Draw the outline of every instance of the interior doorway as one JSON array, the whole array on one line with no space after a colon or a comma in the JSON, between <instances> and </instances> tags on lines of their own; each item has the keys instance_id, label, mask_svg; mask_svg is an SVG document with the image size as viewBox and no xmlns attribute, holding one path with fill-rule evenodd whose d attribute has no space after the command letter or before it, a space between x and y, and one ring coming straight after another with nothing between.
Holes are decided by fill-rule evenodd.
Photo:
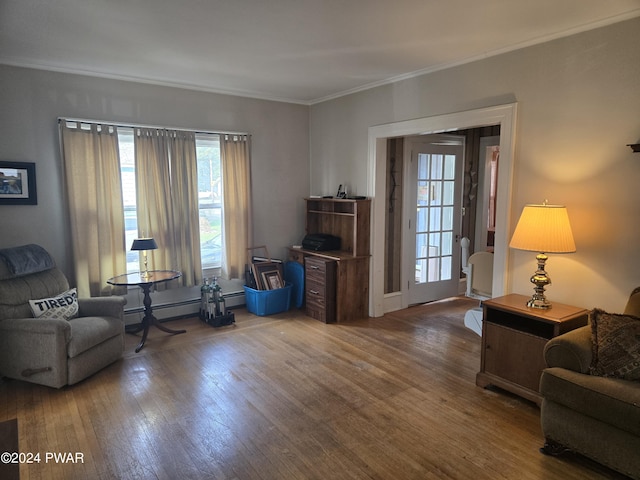
<instances>
[{"instance_id":1,"label":"interior doorway","mask_svg":"<svg viewBox=\"0 0 640 480\"><path fill-rule=\"evenodd\" d=\"M369 159L368 166L369 190L373 199L372 227L371 231L372 247L372 264L370 280L370 316L381 316L386 312L406 307L408 301L402 293L394 292L385 294L385 213L387 209L387 181L388 139L407 136L435 133L454 133L458 130L493 125L500 125L500 168L497 173L496 192L496 210L494 271L493 288L494 295L501 295L509 291L508 264L509 257L508 244L512 174L512 163L514 143L516 110L516 103L451 114L436 116L376 126L369 128Z\"/></svg>"}]
</instances>

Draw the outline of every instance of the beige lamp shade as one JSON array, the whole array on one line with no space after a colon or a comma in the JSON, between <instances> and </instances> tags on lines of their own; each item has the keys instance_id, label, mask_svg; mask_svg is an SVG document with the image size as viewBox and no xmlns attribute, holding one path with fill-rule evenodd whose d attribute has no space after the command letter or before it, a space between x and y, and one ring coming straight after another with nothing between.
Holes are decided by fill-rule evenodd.
<instances>
[{"instance_id":1,"label":"beige lamp shade","mask_svg":"<svg viewBox=\"0 0 640 480\"><path fill-rule=\"evenodd\" d=\"M575 252L576 248L570 224L566 207L559 205L525 205L515 230L509 246L516 249L546 253L570 253Z\"/></svg>"}]
</instances>

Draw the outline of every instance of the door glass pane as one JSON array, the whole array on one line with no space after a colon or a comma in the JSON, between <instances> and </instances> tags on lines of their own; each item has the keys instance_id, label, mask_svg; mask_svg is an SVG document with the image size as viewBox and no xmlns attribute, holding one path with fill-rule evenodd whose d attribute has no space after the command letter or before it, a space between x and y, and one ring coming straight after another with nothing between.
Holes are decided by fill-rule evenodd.
<instances>
[{"instance_id":1,"label":"door glass pane","mask_svg":"<svg viewBox=\"0 0 640 480\"><path fill-rule=\"evenodd\" d=\"M430 205L442 205L442 182L438 181L431 181L431 200Z\"/></svg>"},{"instance_id":2,"label":"door glass pane","mask_svg":"<svg viewBox=\"0 0 640 480\"><path fill-rule=\"evenodd\" d=\"M454 187L455 185L453 181L446 181L443 186L444 190L443 195L443 204L446 205L453 205L454 203Z\"/></svg>"},{"instance_id":3,"label":"door glass pane","mask_svg":"<svg viewBox=\"0 0 640 480\"><path fill-rule=\"evenodd\" d=\"M428 257L434 257L439 256L441 253L440 237L440 233L429 233L429 246Z\"/></svg>"},{"instance_id":4,"label":"door glass pane","mask_svg":"<svg viewBox=\"0 0 640 480\"><path fill-rule=\"evenodd\" d=\"M455 196L454 188L456 155L418 154L417 204L416 225L415 233L416 237L416 266L415 279L416 283L435 282L452 278L452 256L454 245L453 225Z\"/></svg>"},{"instance_id":5,"label":"door glass pane","mask_svg":"<svg viewBox=\"0 0 640 480\"><path fill-rule=\"evenodd\" d=\"M426 283L427 277L427 259L419 259L416 263L416 268L415 279L416 283Z\"/></svg>"},{"instance_id":6,"label":"door glass pane","mask_svg":"<svg viewBox=\"0 0 640 480\"><path fill-rule=\"evenodd\" d=\"M429 181L418 181L417 200L417 205L419 206L424 205L428 205L430 197L429 190Z\"/></svg>"},{"instance_id":7,"label":"door glass pane","mask_svg":"<svg viewBox=\"0 0 640 480\"><path fill-rule=\"evenodd\" d=\"M441 259L440 280L450 280L452 277L452 259L451 255L446 257L442 257Z\"/></svg>"},{"instance_id":8,"label":"door glass pane","mask_svg":"<svg viewBox=\"0 0 640 480\"><path fill-rule=\"evenodd\" d=\"M441 207L433 207L428 210L430 210L429 227L429 231L436 231L440 230L441 226Z\"/></svg>"},{"instance_id":9,"label":"door glass pane","mask_svg":"<svg viewBox=\"0 0 640 480\"><path fill-rule=\"evenodd\" d=\"M428 168L429 156L428 154L418 154L418 166L417 179L429 179L428 171L429 172Z\"/></svg>"},{"instance_id":10,"label":"door glass pane","mask_svg":"<svg viewBox=\"0 0 640 480\"><path fill-rule=\"evenodd\" d=\"M428 268L428 273L427 277L429 282L434 282L439 280L440 260L438 257L429 259Z\"/></svg>"},{"instance_id":11,"label":"door glass pane","mask_svg":"<svg viewBox=\"0 0 640 480\"><path fill-rule=\"evenodd\" d=\"M427 231L427 227L428 213L429 209L421 207L417 209L416 232L423 232Z\"/></svg>"},{"instance_id":12,"label":"door glass pane","mask_svg":"<svg viewBox=\"0 0 640 480\"><path fill-rule=\"evenodd\" d=\"M442 210L442 230L452 230L453 228L453 207L443 207Z\"/></svg>"},{"instance_id":13,"label":"door glass pane","mask_svg":"<svg viewBox=\"0 0 640 480\"><path fill-rule=\"evenodd\" d=\"M428 234L417 234L416 237L416 258L425 258L428 254Z\"/></svg>"},{"instance_id":14,"label":"door glass pane","mask_svg":"<svg viewBox=\"0 0 640 480\"><path fill-rule=\"evenodd\" d=\"M431 157L431 179L435 180L439 180L443 178L443 155L439 154L432 154Z\"/></svg>"},{"instance_id":15,"label":"door glass pane","mask_svg":"<svg viewBox=\"0 0 640 480\"><path fill-rule=\"evenodd\" d=\"M451 180L455 179L455 155L445 155L444 174L444 179Z\"/></svg>"},{"instance_id":16,"label":"door glass pane","mask_svg":"<svg viewBox=\"0 0 640 480\"><path fill-rule=\"evenodd\" d=\"M453 240L452 236L452 232L444 232L442 233L441 242L441 254L444 255L452 255L453 242L451 241Z\"/></svg>"}]
</instances>

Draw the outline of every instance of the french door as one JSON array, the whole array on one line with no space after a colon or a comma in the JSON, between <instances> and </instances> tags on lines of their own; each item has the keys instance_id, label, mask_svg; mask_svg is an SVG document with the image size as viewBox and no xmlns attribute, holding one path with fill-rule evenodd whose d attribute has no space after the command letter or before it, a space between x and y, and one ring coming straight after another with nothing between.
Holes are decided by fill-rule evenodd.
<instances>
[{"instance_id":1,"label":"french door","mask_svg":"<svg viewBox=\"0 0 640 480\"><path fill-rule=\"evenodd\" d=\"M437 300L457 295L460 281L460 263L461 195L464 143L464 138L447 135L430 135L405 139L405 174L406 196L404 248L403 261L406 277L406 289L407 301L409 305Z\"/></svg>"}]
</instances>

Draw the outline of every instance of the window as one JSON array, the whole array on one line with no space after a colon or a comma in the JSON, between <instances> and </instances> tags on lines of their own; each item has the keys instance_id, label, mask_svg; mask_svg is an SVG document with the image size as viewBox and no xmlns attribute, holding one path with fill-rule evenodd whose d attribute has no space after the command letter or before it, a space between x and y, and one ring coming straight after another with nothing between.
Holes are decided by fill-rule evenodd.
<instances>
[{"instance_id":1,"label":"window","mask_svg":"<svg viewBox=\"0 0 640 480\"><path fill-rule=\"evenodd\" d=\"M196 153L198 165L198 181L201 257L203 269L216 268L221 267L222 237L222 185L219 136L211 134L197 134L196 139Z\"/></svg>"},{"instance_id":2,"label":"window","mask_svg":"<svg viewBox=\"0 0 640 480\"><path fill-rule=\"evenodd\" d=\"M201 255L203 270L221 268L222 250L222 183L220 161L220 149L219 136L215 134L197 134L196 139L196 147L198 178ZM127 252L127 273L139 271L139 253L129 250L135 238L139 237L137 221L134 128L118 127L118 137L125 223L125 237ZM141 235L148 235L154 232L140 232Z\"/></svg>"}]
</instances>

